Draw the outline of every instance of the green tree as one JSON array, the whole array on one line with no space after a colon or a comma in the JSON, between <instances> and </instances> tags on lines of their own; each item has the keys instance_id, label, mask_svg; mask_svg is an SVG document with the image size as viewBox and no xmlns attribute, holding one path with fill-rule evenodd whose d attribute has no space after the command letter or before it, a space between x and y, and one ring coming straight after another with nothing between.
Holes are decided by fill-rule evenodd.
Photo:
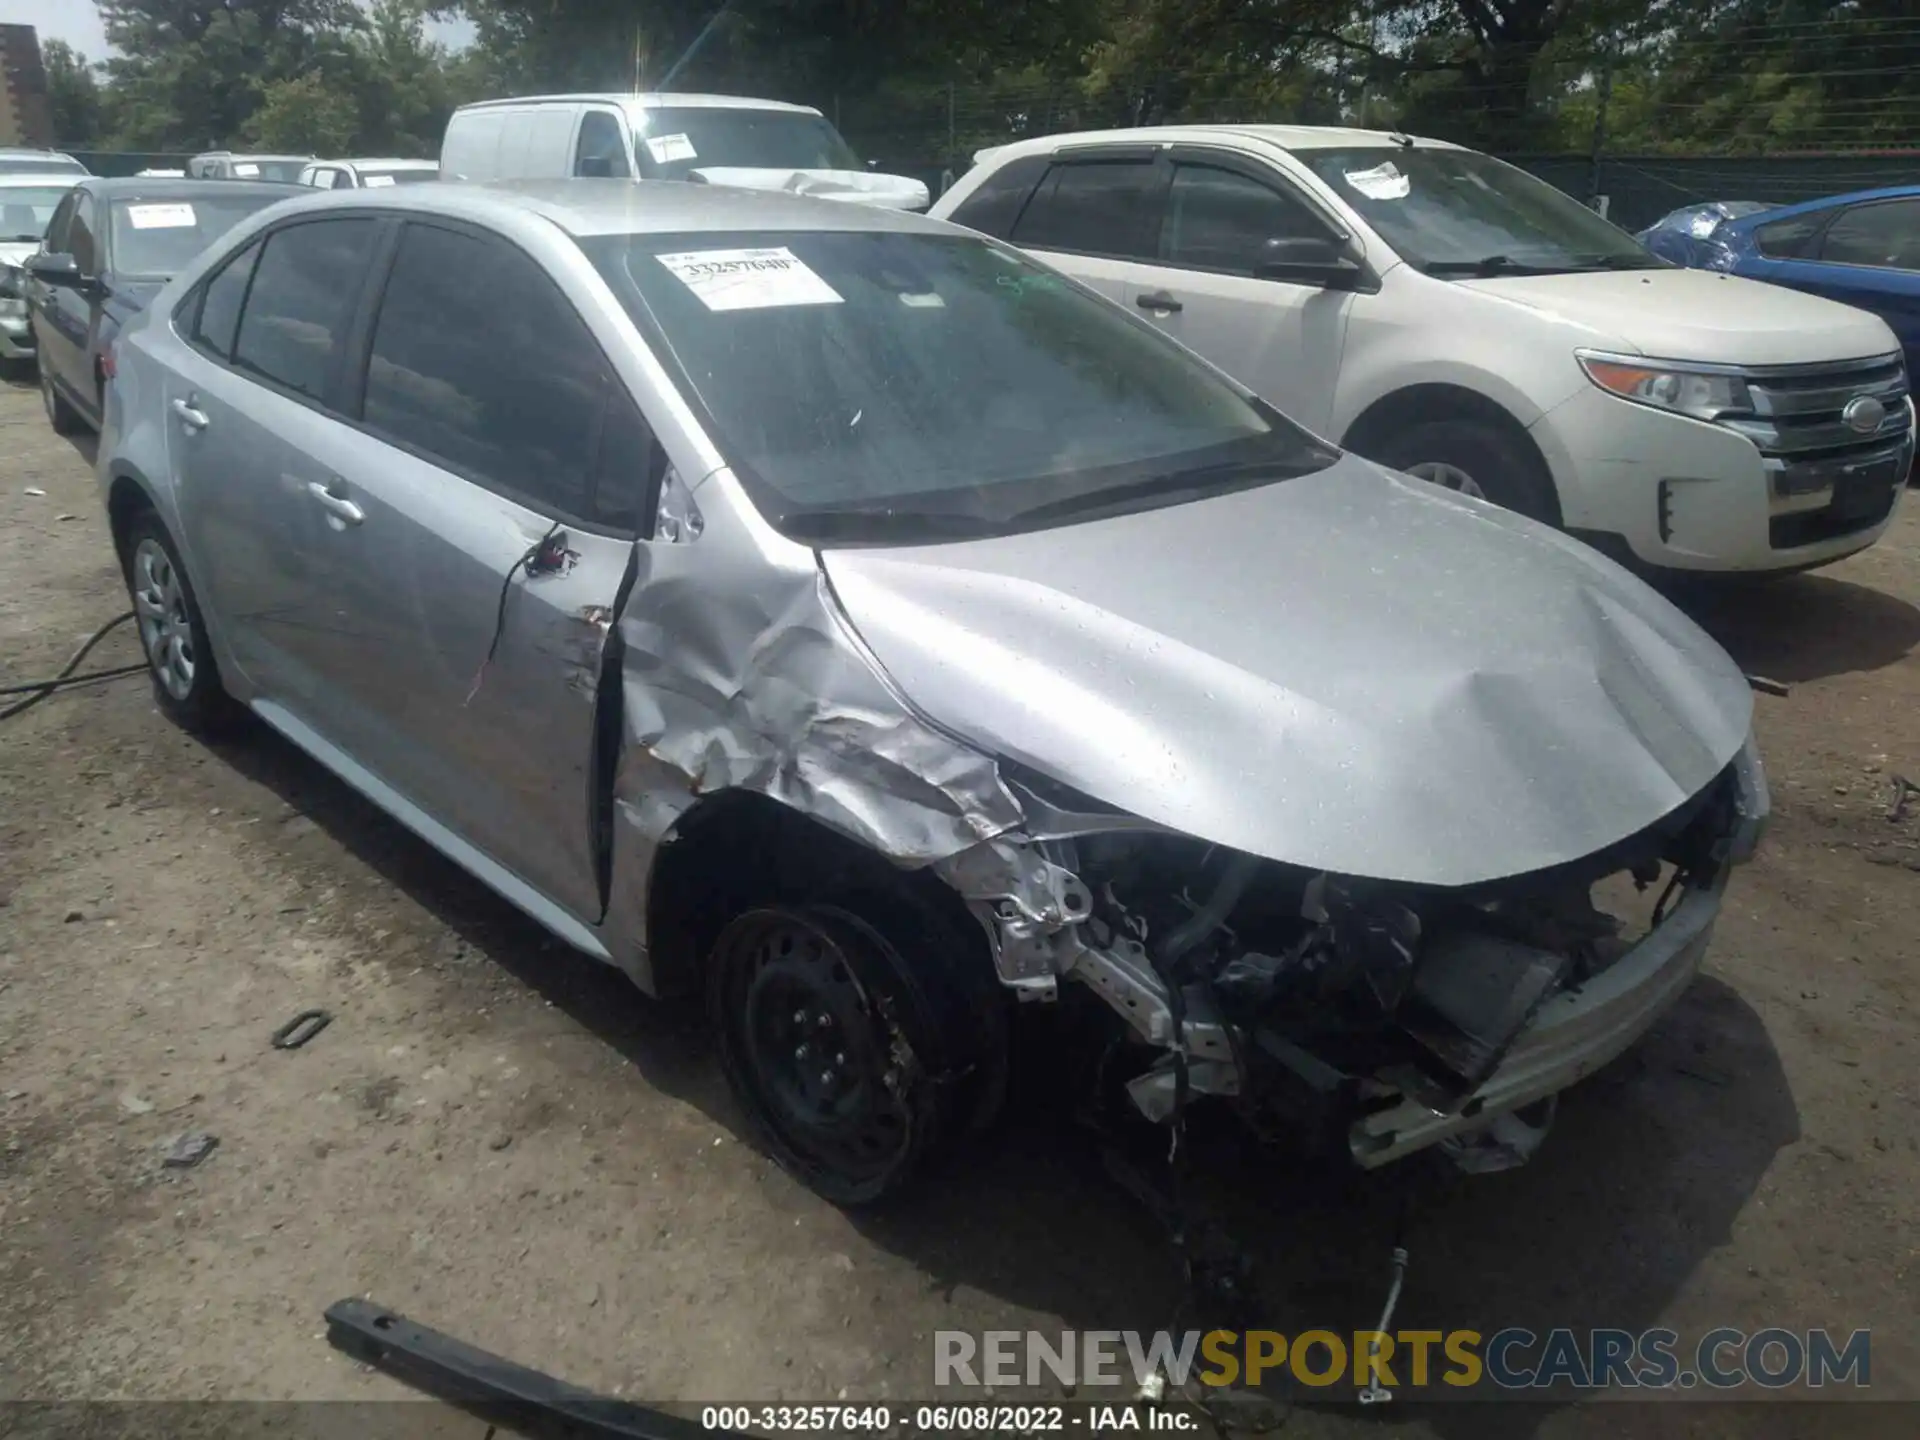
<instances>
[{"instance_id":1,"label":"green tree","mask_svg":"<svg viewBox=\"0 0 1920 1440\"><path fill-rule=\"evenodd\" d=\"M248 121L243 135L250 145L269 152L338 156L352 150L358 120L352 97L317 72L268 83L262 90L260 101Z\"/></svg>"},{"instance_id":2,"label":"green tree","mask_svg":"<svg viewBox=\"0 0 1920 1440\"><path fill-rule=\"evenodd\" d=\"M55 143L69 147L84 148L92 145L102 136L103 110L100 87L92 66L67 43L58 39L49 39L41 45L42 62L46 77Z\"/></svg>"}]
</instances>

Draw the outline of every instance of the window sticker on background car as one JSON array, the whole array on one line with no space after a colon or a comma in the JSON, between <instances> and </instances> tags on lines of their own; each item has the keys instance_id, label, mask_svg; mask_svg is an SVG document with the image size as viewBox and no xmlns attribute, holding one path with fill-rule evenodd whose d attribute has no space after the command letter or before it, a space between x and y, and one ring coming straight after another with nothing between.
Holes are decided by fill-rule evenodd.
<instances>
[{"instance_id":1,"label":"window sticker on background car","mask_svg":"<svg viewBox=\"0 0 1920 1440\"><path fill-rule=\"evenodd\" d=\"M1345 172L1344 177L1348 184L1364 196L1379 200L1389 200L1405 198L1410 194L1411 184L1409 177L1401 173L1391 161L1365 170Z\"/></svg>"},{"instance_id":2,"label":"window sticker on background car","mask_svg":"<svg viewBox=\"0 0 1920 1440\"><path fill-rule=\"evenodd\" d=\"M669 135L647 138L646 143L655 161L663 164L696 159L696 151L689 137L684 132Z\"/></svg>"},{"instance_id":3,"label":"window sticker on background car","mask_svg":"<svg viewBox=\"0 0 1920 1440\"><path fill-rule=\"evenodd\" d=\"M842 297L786 247L689 252L657 256L658 261L681 281L713 312L842 302Z\"/></svg>"},{"instance_id":4,"label":"window sticker on background car","mask_svg":"<svg viewBox=\"0 0 1920 1440\"><path fill-rule=\"evenodd\" d=\"M173 228L191 228L197 224L194 208L188 203L149 203L128 205L126 213L133 227L138 230Z\"/></svg>"},{"instance_id":5,"label":"window sticker on background car","mask_svg":"<svg viewBox=\"0 0 1920 1440\"><path fill-rule=\"evenodd\" d=\"M238 176L249 177L259 176L259 165L249 162L240 162L233 166L234 174Z\"/></svg>"},{"instance_id":6,"label":"window sticker on background car","mask_svg":"<svg viewBox=\"0 0 1920 1440\"><path fill-rule=\"evenodd\" d=\"M363 177L363 187L367 188L388 187L395 185L395 177L390 174L370 174Z\"/></svg>"}]
</instances>

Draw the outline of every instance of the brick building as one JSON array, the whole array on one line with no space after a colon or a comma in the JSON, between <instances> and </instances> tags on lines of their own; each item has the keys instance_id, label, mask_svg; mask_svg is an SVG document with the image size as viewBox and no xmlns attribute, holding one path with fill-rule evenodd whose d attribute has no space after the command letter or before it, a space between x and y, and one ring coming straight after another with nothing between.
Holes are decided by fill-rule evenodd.
<instances>
[{"instance_id":1,"label":"brick building","mask_svg":"<svg viewBox=\"0 0 1920 1440\"><path fill-rule=\"evenodd\" d=\"M50 147L53 142L51 109L36 30L30 25L0 24L0 146Z\"/></svg>"}]
</instances>

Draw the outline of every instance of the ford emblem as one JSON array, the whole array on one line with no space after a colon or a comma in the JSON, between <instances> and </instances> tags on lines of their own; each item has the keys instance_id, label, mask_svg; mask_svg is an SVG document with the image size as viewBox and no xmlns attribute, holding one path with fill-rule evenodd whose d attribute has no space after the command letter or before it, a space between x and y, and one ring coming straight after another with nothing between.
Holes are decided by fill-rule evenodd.
<instances>
[{"instance_id":1,"label":"ford emblem","mask_svg":"<svg viewBox=\"0 0 1920 1440\"><path fill-rule=\"evenodd\" d=\"M1886 410L1882 402L1871 395L1857 395L1847 403L1841 413L1841 419L1846 426L1857 433L1867 435L1877 432L1885 420Z\"/></svg>"}]
</instances>

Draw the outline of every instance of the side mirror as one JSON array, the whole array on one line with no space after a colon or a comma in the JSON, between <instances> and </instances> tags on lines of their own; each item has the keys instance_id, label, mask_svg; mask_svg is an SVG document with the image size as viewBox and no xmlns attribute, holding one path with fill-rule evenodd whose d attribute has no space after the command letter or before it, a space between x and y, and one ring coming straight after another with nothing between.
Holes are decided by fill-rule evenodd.
<instances>
[{"instance_id":1,"label":"side mirror","mask_svg":"<svg viewBox=\"0 0 1920 1440\"><path fill-rule=\"evenodd\" d=\"M611 157L606 156L581 156L577 166L577 173L580 177L595 178L610 178L613 173Z\"/></svg>"},{"instance_id":2,"label":"side mirror","mask_svg":"<svg viewBox=\"0 0 1920 1440\"><path fill-rule=\"evenodd\" d=\"M1254 266L1254 274L1259 278L1336 290L1354 289L1364 272L1361 264L1331 239L1316 237L1268 239L1264 256Z\"/></svg>"},{"instance_id":3,"label":"side mirror","mask_svg":"<svg viewBox=\"0 0 1920 1440\"><path fill-rule=\"evenodd\" d=\"M49 286L58 288L81 289L87 282L73 256L68 254L40 252L28 258L25 267L29 274Z\"/></svg>"},{"instance_id":4,"label":"side mirror","mask_svg":"<svg viewBox=\"0 0 1920 1440\"><path fill-rule=\"evenodd\" d=\"M877 171L880 163L878 159L868 159L865 168L869 171Z\"/></svg>"}]
</instances>

